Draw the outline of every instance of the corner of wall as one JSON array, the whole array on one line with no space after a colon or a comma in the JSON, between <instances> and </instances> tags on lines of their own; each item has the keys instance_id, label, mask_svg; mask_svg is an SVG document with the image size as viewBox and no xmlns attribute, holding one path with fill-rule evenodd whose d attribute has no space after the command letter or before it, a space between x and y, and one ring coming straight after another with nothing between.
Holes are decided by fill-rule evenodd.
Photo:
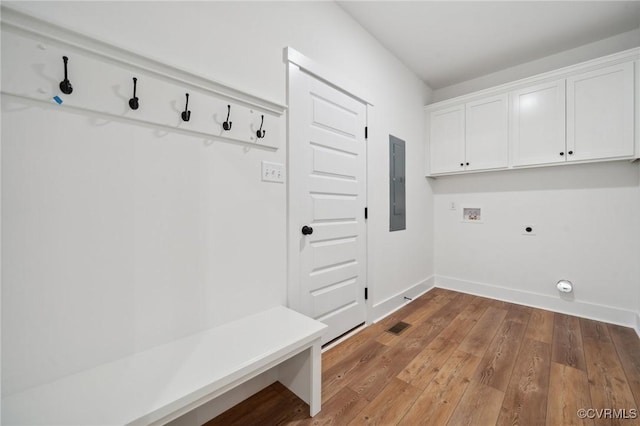
<instances>
[{"instance_id":1,"label":"corner of wall","mask_svg":"<svg viewBox=\"0 0 640 426\"><path fill-rule=\"evenodd\" d=\"M425 81L423 84L424 88L423 97L423 104L426 105L431 104L434 96L434 91Z\"/></svg>"},{"instance_id":2,"label":"corner of wall","mask_svg":"<svg viewBox=\"0 0 640 426\"><path fill-rule=\"evenodd\" d=\"M636 315L635 330L639 338L640 338L640 313L639 311Z\"/></svg>"},{"instance_id":3,"label":"corner of wall","mask_svg":"<svg viewBox=\"0 0 640 426\"><path fill-rule=\"evenodd\" d=\"M414 299L425 293L434 287L434 277L433 275L400 292L374 305L372 309L371 316L373 323L377 322L409 303ZM411 299L411 300L405 299L405 297Z\"/></svg>"}]
</instances>

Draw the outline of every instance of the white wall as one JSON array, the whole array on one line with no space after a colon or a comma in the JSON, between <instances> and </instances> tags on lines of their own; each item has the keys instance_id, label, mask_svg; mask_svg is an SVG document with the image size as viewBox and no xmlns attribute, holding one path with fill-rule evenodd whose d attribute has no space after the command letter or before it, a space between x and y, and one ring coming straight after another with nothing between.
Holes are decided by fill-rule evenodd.
<instances>
[{"instance_id":1,"label":"white wall","mask_svg":"<svg viewBox=\"0 0 640 426\"><path fill-rule=\"evenodd\" d=\"M438 178L431 183L435 196L435 224L436 284L497 298L627 325L633 325L640 275L640 239L636 238L640 230L640 164L625 161L486 173ZM461 209L465 206L482 208L482 223L463 223ZM574 294L569 298L561 298L554 285L561 279L568 279L574 283ZM523 235L526 226L533 226L536 236ZM450 210L450 202L456 203L457 210Z\"/></svg>"},{"instance_id":2,"label":"white wall","mask_svg":"<svg viewBox=\"0 0 640 426\"><path fill-rule=\"evenodd\" d=\"M607 163L485 173L463 176L443 177L431 182L435 195L435 222L436 284L487 296L632 326L638 324L635 313L639 311L640 275L640 201L639 163L613 162ZM434 91L433 101L443 100L631 48L640 45L640 29L619 35ZM484 224L460 223L461 212L449 210L450 202L482 206ZM575 295L561 299L554 286L559 279L570 279L575 285ZM522 236L522 229L528 224L535 224L537 236Z\"/></svg>"},{"instance_id":3,"label":"white wall","mask_svg":"<svg viewBox=\"0 0 640 426\"><path fill-rule=\"evenodd\" d=\"M423 105L418 109L419 87L410 73L400 79L387 72L385 77L375 83L386 101L377 104L369 110L368 173L369 220L368 247L369 272L368 280L372 294L373 320L407 302L402 298L406 294L412 297L432 285L433 265L433 200L431 190L424 177L424 157L425 153L423 107L427 103L428 97L422 99ZM389 232L389 133L406 141L406 230ZM403 104L399 101L413 92L411 103Z\"/></svg>"},{"instance_id":4,"label":"white wall","mask_svg":"<svg viewBox=\"0 0 640 426\"><path fill-rule=\"evenodd\" d=\"M640 274L638 277L638 281L636 287L636 319L635 328L636 332L640 338ZM638 201L640 204L640 191L638 191L638 195L639 201ZM640 234L638 234L638 240L640 240ZM640 232L640 228L639 226L638 232ZM640 180L639 182L639 187L640 185Z\"/></svg>"},{"instance_id":5,"label":"white wall","mask_svg":"<svg viewBox=\"0 0 640 426\"><path fill-rule=\"evenodd\" d=\"M224 143L205 144L201 139L177 134L162 135L145 128L52 109L4 102L2 118L2 264L2 385L5 395L44 382L286 301L285 186L260 182L260 161L286 162L286 150L260 151ZM23 11L284 104L286 81L282 47L290 46L341 75L376 105L369 112L369 281L374 306L425 281L433 274L431 191L423 176L423 108L430 90L332 2L35 2L5 3ZM407 141L407 231L388 233L388 133Z\"/></svg>"}]
</instances>

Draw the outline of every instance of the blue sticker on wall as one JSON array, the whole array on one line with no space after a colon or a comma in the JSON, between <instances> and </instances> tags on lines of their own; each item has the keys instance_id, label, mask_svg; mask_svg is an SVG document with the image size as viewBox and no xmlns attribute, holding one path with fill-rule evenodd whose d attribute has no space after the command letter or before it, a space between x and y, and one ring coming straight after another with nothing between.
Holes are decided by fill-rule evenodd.
<instances>
[{"instance_id":1,"label":"blue sticker on wall","mask_svg":"<svg viewBox=\"0 0 640 426\"><path fill-rule=\"evenodd\" d=\"M56 103L60 105L61 103L62 105L63 101L59 96L54 96L53 99Z\"/></svg>"}]
</instances>

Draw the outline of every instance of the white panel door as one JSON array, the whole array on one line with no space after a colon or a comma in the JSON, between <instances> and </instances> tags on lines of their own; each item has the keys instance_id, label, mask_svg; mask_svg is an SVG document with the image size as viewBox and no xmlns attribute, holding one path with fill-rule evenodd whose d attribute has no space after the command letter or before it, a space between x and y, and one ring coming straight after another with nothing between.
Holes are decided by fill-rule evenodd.
<instances>
[{"instance_id":1,"label":"white panel door","mask_svg":"<svg viewBox=\"0 0 640 426\"><path fill-rule=\"evenodd\" d=\"M366 308L364 296L366 277L366 228L364 217L366 194L366 147L364 135L366 123L366 105L352 97L290 64L289 69L289 235L289 303L292 308L327 324L329 328L322 341L327 342L365 322Z\"/></svg>"},{"instance_id":2,"label":"white panel door","mask_svg":"<svg viewBox=\"0 0 640 426\"><path fill-rule=\"evenodd\" d=\"M464 171L465 153L465 109L464 105L460 105L442 110L430 112L430 165L432 174L460 171Z\"/></svg>"},{"instance_id":3,"label":"white panel door","mask_svg":"<svg viewBox=\"0 0 640 426\"><path fill-rule=\"evenodd\" d=\"M634 155L634 63L625 63L567 78L567 160L571 161L630 156Z\"/></svg>"},{"instance_id":4,"label":"white panel door","mask_svg":"<svg viewBox=\"0 0 640 426\"><path fill-rule=\"evenodd\" d=\"M466 103L466 124L465 128L466 140L466 151L465 170L477 170L506 168L508 164L508 97L506 94Z\"/></svg>"},{"instance_id":5,"label":"white panel door","mask_svg":"<svg viewBox=\"0 0 640 426\"><path fill-rule=\"evenodd\" d=\"M566 157L565 146L565 80L541 84L516 91L511 93L512 109L512 141L513 153L512 162L513 166L543 164L564 162Z\"/></svg>"}]
</instances>

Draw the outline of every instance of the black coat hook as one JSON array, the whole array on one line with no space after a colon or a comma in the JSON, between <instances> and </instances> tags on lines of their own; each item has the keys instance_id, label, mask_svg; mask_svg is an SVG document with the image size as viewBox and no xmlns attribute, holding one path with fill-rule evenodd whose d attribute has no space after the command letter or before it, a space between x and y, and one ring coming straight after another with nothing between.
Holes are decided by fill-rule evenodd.
<instances>
[{"instance_id":1,"label":"black coat hook","mask_svg":"<svg viewBox=\"0 0 640 426\"><path fill-rule=\"evenodd\" d=\"M62 93L67 94L67 95L72 93L73 89L72 85L68 79L67 68L68 59L67 55L62 57L64 64L64 79L60 84L59 86Z\"/></svg>"},{"instance_id":2,"label":"black coat hook","mask_svg":"<svg viewBox=\"0 0 640 426\"><path fill-rule=\"evenodd\" d=\"M261 124L260 128L256 133L257 138L259 138L260 139L265 137L266 130L262 130L263 125L264 121L264 115L262 115L261 118Z\"/></svg>"},{"instance_id":3,"label":"black coat hook","mask_svg":"<svg viewBox=\"0 0 640 426\"><path fill-rule=\"evenodd\" d=\"M132 110L137 110L139 107L139 101L137 96L136 95L137 78L133 76L133 96L129 101L129 105Z\"/></svg>"},{"instance_id":4,"label":"black coat hook","mask_svg":"<svg viewBox=\"0 0 640 426\"><path fill-rule=\"evenodd\" d=\"M223 128L225 131L229 131L230 130L232 126L232 122L229 121L230 113L230 105L228 105L228 113L226 121L223 124Z\"/></svg>"},{"instance_id":5,"label":"black coat hook","mask_svg":"<svg viewBox=\"0 0 640 426\"><path fill-rule=\"evenodd\" d=\"M186 122L188 122L190 119L191 111L188 110L189 93L186 93L186 102L185 109L181 114L182 120Z\"/></svg>"}]
</instances>

